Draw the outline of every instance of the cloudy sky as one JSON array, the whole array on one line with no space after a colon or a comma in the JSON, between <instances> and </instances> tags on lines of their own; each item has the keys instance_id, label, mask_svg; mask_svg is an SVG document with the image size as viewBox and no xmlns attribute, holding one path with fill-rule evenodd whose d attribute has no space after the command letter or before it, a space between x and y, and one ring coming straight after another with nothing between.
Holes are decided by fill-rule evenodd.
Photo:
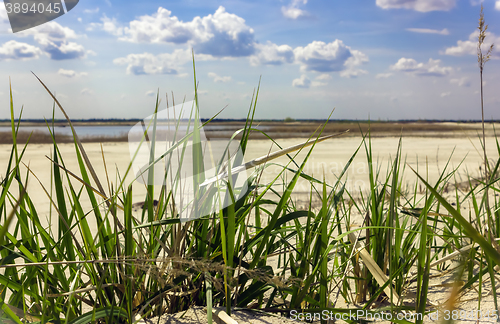
<instances>
[{"instance_id":1,"label":"cloudy sky","mask_svg":"<svg viewBox=\"0 0 500 324\"><path fill-rule=\"evenodd\" d=\"M51 22L19 33L12 34L4 5L0 7L0 118L9 118L9 76L12 84L16 113L24 106L23 117L42 118L52 116L52 102L30 71L36 73L57 96L72 118L144 118L153 111L157 90L163 107L173 94L176 101L191 100L194 92L192 50L195 54L201 116L208 118L226 106L221 116L227 118L245 118L254 89L262 79L256 114L258 118L282 119L286 117L324 119L335 107L334 119L480 119L479 91L479 73L477 63L477 26L481 2L477 0L361 0L354 1L310 0L206 1L82 0L73 10ZM487 64L484 76L485 118L500 118L500 0L484 0L485 19L489 26L486 42L498 44L499 48Z\"/></svg>"}]
</instances>

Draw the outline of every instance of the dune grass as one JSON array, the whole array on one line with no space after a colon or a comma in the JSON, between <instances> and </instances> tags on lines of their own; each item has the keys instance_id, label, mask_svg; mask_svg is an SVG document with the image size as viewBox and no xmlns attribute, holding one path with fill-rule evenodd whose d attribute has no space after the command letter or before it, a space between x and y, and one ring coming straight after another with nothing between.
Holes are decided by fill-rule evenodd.
<instances>
[{"instance_id":1,"label":"dune grass","mask_svg":"<svg viewBox=\"0 0 500 324\"><path fill-rule=\"evenodd\" d=\"M23 154L28 144L17 145L18 124L12 122L12 137L15 143L2 183L1 206L0 294L3 313L17 321L65 323L103 322L132 323L142 317L152 317L184 310L194 305L225 306L228 313L235 309L258 309L289 314L293 309L308 312L328 310L340 315L347 310L335 306L341 300L359 305L371 312L379 311L428 313L438 309L428 302L428 278L431 267L449 268L454 262L443 257L462 255L463 261L459 267L466 281L458 290L457 295L491 280L491 271L500 261L500 255L494 245L481 234L487 218L484 185L495 191L500 160L494 165L488 179L476 179L481 184L462 194L456 189L453 207L443 196L456 171L445 168L436 184L429 184L417 169L416 176L426 189L424 193L404 185L404 175L410 173L401 154L402 138L384 178L380 169L376 169L371 144L371 134L367 133L333 185L301 172L315 145L314 141L322 135L321 129L314 138L305 158L299 165L291 152L289 161L272 183L259 183L259 174L271 161L257 167L248 180L248 191L233 195L234 202L218 212L199 219L181 223L172 208L172 196L163 188L158 192L149 185L142 213L134 213L132 206L132 185L123 181L104 190L107 179L98 179L81 143L75 132L74 145L80 170L67 170L54 139L52 175L54 190L50 195L50 184L41 184L57 215L57 228L43 228L41 218L26 189L27 181L37 181L36 175L23 171ZM345 175L359 150L365 150L369 167L369 193L349 192L345 187ZM292 195L299 177L310 183L310 197L319 196L320 204L304 210L296 207ZM245 150L252 127L252 117L257 106L258 89L248 114L248 124L241 130L240 146ZM467 199L473 202L473 216L462 215L459 207ZM496 200L491 205L495 224L499 224L499 206ZM416 299L404 296L416 280ZM352 219L362 214L364 221L353 228ZM82 195L88 196L92 206L81 206ZM90 221L97 223L98 232L91 232ZM11 98L11 112L14 117L14 106ZM201 125L195 125L191 137Z\"/></svg>"},{"instance_id":2,"label":"dune grass","mask_svg":"<svg viewBox=\"0 0 500 324\"><path fill-rule=\"evenodd\" d=\"M497 193L500 157L485 175L476 179L469 177L469 185L464 193L458 185L450 194L449 189L457 174L457 169L444 168L435 184L428 182L425 171L409 168L402 153L403 137L385 172L375 163L370 131L359 130L363 137L334 184L327 184L324 178L305 174L303 170L316 145L336 145L332 142L319 143L329 134L326 122L306 142L289 150L281 148L273 138L253 126L259 90L254 93L244 127L237 132L240 149L245 153L251 132L259 132L274 142L279 152L245 163L236 161L225 166L229 205L198 219L181 222L172 191L163 185L160 190L148 182L143 210L137 214L133 209L132 192L137 184L125 182L133 163L123 173L99 178L69 117L46 85L39 80L66 118L73 132L72 139L79 169L68 171L49 122L53 153L50 183L41 183L23 162L23 155L31 140L18 138L20 124L15 122L14 101L10 91L11 135L13 144L7 167L2 174L0 203L0 315L16 322L69 323L134 323L141 319L182 311L194 306L224 306L229 315L234 309L253 309L291 316L298 311L309 315L325 310L340 316L350 311L339 303L365 310L364 320L381 311L391 314L395 323L422 322L418 314L431 314L439 309L454 310L462 294L477 290L478 308L488 285L496 303L495 267L500 266L500 255L497 241L500 230L500 203L495 195L488 201L487 191ZM360 149L365 151L369 168L369 190L364 192L349 191L346 185L346 175ZM435 271L453 271L455 278L448 300L437 306L430 301L429 274ZM44 227L41 214L31 199L27 182L38 182L57 216L50 227ZM196 78L192 129L174 145L184 149L189 139L200 140L200 129L209 122L198 124L198 103ZM260 175L265 168L277 165L269 158L285 154L289 159L272 182L262 184ZM294 202L294 190L299 179L307 181L310 188L308 208L299 208ZM196 209L211 210L219 197L210 188L197 191ZM238 166L248 168L251 175L246 181L248 190L240 191L231 184ZM205 182L204 165L194 163L194 187ZM192 155L200 157L204 153L198 145L192 145ZM472 205L468 214L463 214L463 204ZM149 162L151 167L158 161L152 152ZM301 151L308 152L300 162L296 154ZM97 224L97 231L91 231L90 222ZM149 142L154 153L155 137ZM85 195L90 202L88 206L82 203ZM161 109L158 97L154 111ZM397 318L397 314L407 314L408 318ZM170 158L168 149L161 158ZM408 187L408 176L414 179ZM225 161L218 165L223 171ZM314 196L320 203L312 204ZM156 120L149 127L156 128ZM500 145L495 142L500 156Z\"/></svg>"}]
</instances>

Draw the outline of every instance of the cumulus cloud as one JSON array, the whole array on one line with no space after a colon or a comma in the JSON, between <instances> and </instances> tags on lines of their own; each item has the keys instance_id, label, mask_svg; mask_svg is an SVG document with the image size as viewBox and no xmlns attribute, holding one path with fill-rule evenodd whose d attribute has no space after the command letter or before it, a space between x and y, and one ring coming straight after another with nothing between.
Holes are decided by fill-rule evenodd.
<instances>
[{"instance_id":1,"label":"cumulus cloud","mask_svg":"<svg viewBox=\"0 0 500 324\"><path fill-rule=\"evenodd\" d=\"M162 74L177 74L177 70L174 68L175 62L174 63L170 54L164 54L156 55L149 53L144 53L142 54L130 54L125 57L118 58L113 60L113 63L119 65L127 65L126 70L127 74L141 75Z\"/></svg>"},{"instance_id":2,"label":"cumulus cloud","mask_svg":"<svg viewBox=\"0 0 500 324\"><path fill-rule=\"evenodd\" d=\"M302 17L309 16L308 15L307 11L301 9L298 7L302 4L307 4L307 0L292 0L290 4L287 6L282 6L281 10L284 17L291 19L297 19Z\"/></svg>"},{"instance_id":3,"label":"cumulus cloud","mask_svg":"<svg viewBox=\"0 0 500 324\"><path fill-rule=\"evenodd\" d=\"M284 63L292 63L294 60L294 53L292 48L288 45L278 45L269 41L265 44L255 44L256 53L250 57L250 61L251 65L280 65Z\"/></svg>"},{"instance_id":4,"label":"cumulus cloud","mask_svg":"<svg viewBox=\"0 0 500 324\"><path fill-rule=\"evenodd\" d=\"M469 39L464 41L457 41L457 46L450 47L445 49L444 54L449 55L455 56L472 55L477 55L477 39L480 31L475 31L469 35ZM492 43L500 43L500 37L498 37L491 32L487 32L486 35L485 42L482 47L485 53ZM499 54L496 50L492 52L492 57L499 58Z\"/></svg>"},{"instance_id":5,"label":"cumulus cloud","mask_svg":"<svg viewBox=\"0 0 500 324\"><path fill-rule=\"evenodd\" d=\"M309 88L311 84L311 82L309 78L308 79L306 75L301 75L301 77L293 80L292 82L292 86L294 87L301 88Z\"/></svg>"},{"instance_id":6,"label":"cumulus cloud","mask_svg":"<svg viewBox=\"0 0 500 324\"><path fill-rule=\"evenodd\" d=\"M208 75L211 79L212 78L214 82L218 83L219 82L225 83L231 81L231 77L229 76L220 76L213 72L209 72Z\"/></svg>"},{"instance_id":7,"label":"cumulus cloud","mask_svg":"<svg viewBox=\"0 0 500 324\"><path fill-rule=\"evenodd\" d=\"M367 56L363 53L357 50L350 50L352 55L352 56L347 59L344 64L346 68L342 71L340 72L340 76L343 77L350 77L348 78L356 77L363 74L367 74L368 72L364 70L356 68L360 65L365 63L369 61Z\"/></svg>"},{"instance_id":8,"label":"cumulus cloud","mask_svg":"<svg viewBox=\"0 0 500 324\"><path fill-rule=\"evenodd\" d=\"M409 9L421 12L438 11L447 11L453 8L456 4L456 0L376 0L376 5L384 9L398 9L402 8L405 9Z\"/></svg>"},{"instance_id":9,"label":"cumulus cloud","mask_svg":"<svg viewBox=\"0 0 500 324\"><path fill-rule=\"evenodd\" d=\"M449 35L449 31L445 28L441 30L432 29L422 28L407 28L406 30L411 32L418 33L436 34L443 35Z\"/></svg>"},{"instance_id":10,"label":"cumulus cloud","mask_svg":"<svg viewBox=\"0 0 500 324\"><path fill-rule=\"evenodd\" d=\"M120 27L116 19L117 18L109 18L104 14L100 19L102 23L91 23L87 29L87 30L91 31L95 29L101 29L108 33L113 35L116 36L122 36L123 34L123 27Z\"/></svg>"},{"instance_id":11,"label":"cumulus cloud","mask_svg":"<svg viewBox=\"0 0 500 324\"><path fill-rule=\"evenodd\" d=\"M380 73L376 75L376 79L388 78L392 76L394 74L392 73Z\"/></svg>"},{"instance_id":12,"label":"cumulus cloud","mask_svg":"<svg viewBox=\"0 0 500 324\"><path fill-rule=\"evenodd\" d=\"M125 57L115 58L112 63L119 65L126 65L127 74L141 75L158 74L177 74L180 66L191 60L191 52L188 50L177 49L172 53L167 53L156 55L150 53L134 54L130 54ZM201 61L213 59L211 56L205 55L198 55L196 60Z\"/></svg>"},{"instance_id":13,"label":"cumulus cloud","mask_svg":"<svg viewBox=\"0 0 500 324\"><path fill-rule=\"evenodd\" d=\"M451 79L450 82L452 84L457 84L459 86L469 87L471 84L470 80L466 77L462 77L462 78Z\"/></svg>"},{"instance_id":14,"label":"cumulus cloud","mask_svg":"<svg viewBox=\"0 0 500 324\"><path fill-rule=\"evenodd\" d=\"M41 46L42 50L49 54L50 58L54 60L60 60L81 58L85 58L85 50L83 46L74 42L67 41L70 39L78 38L76 34L71 28L61 26L61 25L55 22L49 22L16 34L20 36L20 37L33 36L34 40Z\"/></svg>"},{"instance_id":15,"label":"cumulus cloud","mask_svg":"<svg viewBox=\"0 0 500 324\"><path fill-rule=\"evenodd\" d=\"M142 16L138 19L130 22L128 27L124 27L123 32L124 36L119 39L121 40L140 43L158 43L187 44L193 47L195 52L212 55L218 57L235 57L248 56L254 53L254 33L253 29L246 25L244 19L234 14L226 12L225 8L220 6L213 15L211 14L204 17L195 17L192 21L184 22L173 16L171 11L160 7L155 14Z\"/></svg>"},{"instance_id":16,"label":"cumulus cloud","mask_svg":"<svg viewBox=\"0 0 500 324\"><path fill-rule=\"evenodd\" d=\"M221 6L212 14L202 17L197 17L185 22L172 15L172 11L160 7L155 14L142 16L130 22L127 27L121 27L116 21L105 16L101 19L102 23L94 24L91 28L98 26L111 34L118 35L120 40L138 43L149 43L187 45L195 50L198 60L213 59L228 59L245 56L249 58L250 65L279 65L287 63L298 63L301 67L302 74L308 71L321 72L339 72L344 77L353 77L368 73L358 67L368 61L368 57L364 53L354 50L347 46L340 40L336 40L328 44L320 41L315 41L303 47L298 47L294 49L288 45L279 45L268 41L262 44L255 41L253 29L246 25L245 20L237 15L226 12L225 8ZM142 54L132 54L124 58L119 58L113 61L117 64L126 64L128 73L139 74L176 73L177 68L183 63L172 65L167 54L155 55L144 53ZM186 53L184 58L190 58L192 54Z\"/></svg>"},{"instance_id":17,"label":"cumulus cloud","mask_svg":"<svg viewBox=\"0 0 500 324\"><path fill-rule=\"evenodd\" d=\"M42 50L35 46L11 40L3 44L0 48L0 61L5 60L21 60L36 59L42 54L43 54Z\"/></svg>"},{"instance_id":18,"label":"cumulus cloud","mask_svg":"<svg viewBox=\"0 0 500 324\"><path fill-rule=\"evenodd\" d=\"M349 48L343 44L343 42L339 40L334 40L336 41L327 44L321 41L314 41L306 46L304 47L298 47L294 49L295 59L302 64L302 69L308 71L326 72L339 71L343 70L345 62L352 56Z\"/></svg>"},{"instance_id":19,"label":"cumulus cloud","mask_svg":"<svg viewBox=\"0 0 500 324\"><path fill-rule=\"evenodd\" d=\"M332 76L328 74L324 73L325 74L321 74L314 78L316 79L310 83L312 87L317 87L324 86L328 85L328 80L332 79Z\"/></svg>"},{"instance_id":20,"label":"cumulus cloud","mask_svg":"<svg viewBox=\"0 0 500 324\"><path fill-rule=\"evenodd\" d=\"M330 72L341 72L341 76L347 77L351 77L367 73L367 72L356 68L360 65L368 61L368 57L360 51L354 50L347 46L340 40L336 40L330 43L325 43L321 41L314 41L306 46L294 48L294 51L296 62L301 63L301 71Z\"/></svg>"},{"instance_id":21,"label":"cumulus cloud","mask_svg":"<svg viewBox=\"0 0 500 324\"><path fill-rule=\"evenodd\" d=\"M71 78L83 76L87 76L88 75L86 72L82 72L78 73L73 70L66 70L61 68L58 70L58 74L66 77Z\"/></svg>"},{"instance_id":22,"label":"cumulus cloud","mask_svg":"<svg viewBox=\"0 0 500 324\"><path fill-rule=\"evenodd\" d=\"M440 60L435 60L431 59L426 63L417 63L417 61L411 58L401 58L398 62L390 67L391 70L404 72L415 75L420 76L444 76L448 74L454 70L450 67L444 67L440 66Z\"/></svg>"}]
</instances>

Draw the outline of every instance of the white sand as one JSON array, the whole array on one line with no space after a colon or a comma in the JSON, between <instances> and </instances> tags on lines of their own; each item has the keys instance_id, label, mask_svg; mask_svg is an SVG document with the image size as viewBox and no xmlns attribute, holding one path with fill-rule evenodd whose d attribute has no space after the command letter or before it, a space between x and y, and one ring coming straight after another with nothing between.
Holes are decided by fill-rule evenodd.
<instances>
[{"instance_id":1,"label":"white sand","mask_svg":"<svg viewBox=\"0 0 500 324\"><path fill-rule=\"evenodd\" d=\"M475 149L480 149L478 138L473 138L474 146L468 138L428 138L411 137L403 139L403 156L408 165L416 169L432 183L437 180L451 156L448 172L462 163L457 176L465 180L466 171L476 177L482 161L482 154ZM317 145L304 170L308 174L312 175L320 179L324 177L328 184L334 184L337 176L362 141L359 137L332 139ZM46 189L50 191L51 163L44 155L51 156L52 145L29 145L23 160L37 176ZM103 147L109 175L109 180L115 188L118 183L116 173L118 169L123 178L130 161L130 157L127 143L104 143ZM347 174L347 189L353 191L368 189L368 167L364 145L362 146ZM388 162L396 155L399 138L384 137L371 139L375 166L380 167L382 175L386 173ZM30 175L28 191L41 217L45 217L49 223L50 202L38 181ZM100 146L99 144L83 144L105 190L109 195L107 179L105 175ZM277 149L268 140L255 140L250 142L245 157L246 161L259 157ZM60 144L59 148L64 158L64 163L69 170L80 175L73 144ZM0 145L0 175L4 178L11 145ZM268 183L279 173L280 167L270 166L263 174L261 183ZM135 202L144 200L145 192L144 185L134 184L133 189ZM487 146L489 157L495 160L499 158L493 138L489 138ZM305 139L283 139L278 141L283 148L300 143ZM408 183L415 183L416 175L407 167L403 176ZM306 193L310 190L306 182L302 181L296 186L295 192ZM285 323L280 319L264 318L266 323ZM84 192L82 202L88 212L90 204ZM300 165L306 153L302 151L295 160ZM466 308L477 309L477 302L471 302ZM285 156L277 160L283 165L289 161ZM77 188L81 186L74 178L69 179ZM28 169L23 165L21 168L24 179ZM172 321L172 323L191 323L188 321ZM446 298L446 293L436 298ZM129 175L127 185L133 179ZM204 322L200 318L194 322ZM57 216L52 214L53 219Z\"/></svg>"},{"instance_id":2,"label":"white sand","mask_svg":"<svg viewBox=\"0 0 500 324\"><path fill-rule=\"evenodd\" d=\"M474 146L468 138L426 138L410 137L403 140L403 160L425 177L432 183L438 179L439 172L442 172L450 156L451 158L448 170L458 167L462 163L458 173L464 181L467 170L476 177L483 157L476 149L481 147L476 139ZM317 144L304 169L305 173L322 180L324 175L327 184L334 185L338 175L362 141L357 137L333 139ZM29 145L22 160L38 178L45 188L50 192L51 162L45 156L51 156L52 145L37 145ZM118 182L117 169L123 178L130 161L130 157L127 143L103 143L103 149L111 185L115 188ZM399 138L384 137L372 139L372 147L374 168L380 168L382 175L386 173L390 161L396 156ZM369 185L368 178L369 166L366 159L364 144L347 172L347 189L354 192L368 189ZM38 181L31 174L28 183L28 191L40 215L49 213L50 202ZM107 179L105 174L100 144L90 143L84 146L106 192L109 196ZM277 147L266 140L255 140L250 142L245 157L246 161L265 155L271 150L276 151ZM58 146L63 156L66 168L80 176L79 168L73 144L62 144ZM0 176L4 178L11 145L0 145ZM280 166L269 166L263 173L260 183L269 183L279 174ZM136 182L133 186L134 201L143 201L145 196L145 186ZM283 139L278 141L283 148L300 143L305 139ZM498 155L493 140L489 140L488 151L489 159L497 159ZM306 181L300 181L294 191L300 193L307 193L310 189ZM408 183L414 183L416 177L410 169L406 168L404 175ZM307 152L301 152L294 161L301 164ZM281 164L289 163L288 157L282 157L275 161ZM27 170L23 164L21 168L24 180ZM133 178L131 172L126 179L127 186ZM70 177L73 184L80 188L78 181ZM83 202L85 207L86 198L84 194ZM161 187L157 186L158 193ZM295 169L294 164L289 165ZM97 187L93 181L92 186Z\"/></svg>"}]
</instances>

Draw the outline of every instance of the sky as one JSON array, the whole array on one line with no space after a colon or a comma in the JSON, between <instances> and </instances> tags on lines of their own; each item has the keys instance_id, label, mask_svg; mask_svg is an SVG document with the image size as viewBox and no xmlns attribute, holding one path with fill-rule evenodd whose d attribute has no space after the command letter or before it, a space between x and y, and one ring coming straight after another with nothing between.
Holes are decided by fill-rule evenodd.
<instances>
[{"instance_id":1,"label":"sky","mask_svg":"<svg viewBox=\"0 0 500 324\"><path fill-rule=\"evenodd\" d=\"M160 110L173 103L192 100L194 95L194 70L197 79L200 114L204 118L211 117L223 109L220 118L245 118L254 92L261 81L255 118L266 119L327 119L333 109L332 119L385 120L418 119L481 120L479 68L477 62L477 30L481 0L268 0L246 1L240 0L212 1L80 0L75 8L55 20L24 31L13 33L4 6L0 4L0 118L9 118L9 81L12 86L16 118L23 107L23 118L52 118L53 101L31 72L36 74L55 94L71 118L144 118L154 112L157 93L160 99ZM500 0L486 0L482 2L488 30L485 45L498 44L484 70L485 119L500 118ZM56 119L63 115L56 111Z\"/></svg>"}]
</instances>

